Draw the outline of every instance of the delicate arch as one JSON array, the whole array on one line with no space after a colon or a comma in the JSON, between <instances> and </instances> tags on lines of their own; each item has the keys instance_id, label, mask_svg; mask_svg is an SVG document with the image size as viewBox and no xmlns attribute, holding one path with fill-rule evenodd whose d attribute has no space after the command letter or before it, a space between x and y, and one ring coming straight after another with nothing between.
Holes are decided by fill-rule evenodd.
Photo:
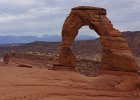
<instances>
[{"instance_id":1,"label":"delicate arch","mask_svg":"<svg viewBox=\"0 0 140 100\"><path fill-rule=\"evenodd\" d=\"M97 33L101 38L101 43L103 46L102 56L101 65L101 69L104 70L110 70L129 71L137 71L137 65L135 60L128 46L128 44L126 40L124 38L121 32L114 28L110 21L106 16L106 10L103 8L92 7L86 6L81 6L79 7L73 8L69 15L66 19L63 26L62 33L62 45L60 51L59 59L59 63L64 66L68 66L75 67L77 63L76 57L71 48L72 44L73 44L74 40L78 33L78 31L82 26L87 25L90 27L88 28L95 30Z\"/></svg>"}]
</instances>

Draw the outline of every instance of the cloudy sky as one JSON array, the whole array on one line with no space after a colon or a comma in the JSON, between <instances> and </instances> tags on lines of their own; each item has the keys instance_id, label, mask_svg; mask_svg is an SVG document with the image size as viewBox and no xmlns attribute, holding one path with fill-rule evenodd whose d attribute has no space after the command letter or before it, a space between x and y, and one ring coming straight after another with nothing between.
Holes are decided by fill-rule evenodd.
<instances>
[{"instance_id":1,"label":"cloudy sky","mask_svg":"<svg viewBox=\"0 0 140 100\"><path fill-rule=\"evenodd\" d=\"M107 9L109 19L112 21L113 25L121 31L136 31L140 30L140 0L0 0L0 35L35 35L40 36L45 34L60 35L61 33L61 29L64 21L66 17L70 11L70 9L76 6L82 6L86 5L91 6L103 7ZM87 27L82 27L79 32L80 34L97 35Z\"/></svg>"}]
</instances>

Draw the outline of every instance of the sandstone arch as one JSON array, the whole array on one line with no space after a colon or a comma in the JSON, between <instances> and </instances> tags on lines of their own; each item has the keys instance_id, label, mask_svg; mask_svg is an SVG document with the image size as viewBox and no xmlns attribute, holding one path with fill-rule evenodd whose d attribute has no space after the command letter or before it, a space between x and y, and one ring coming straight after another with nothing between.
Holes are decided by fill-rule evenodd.
<instances>
[{"instance_id":1,"label":"sandstone arch","mask_svg":"<svg viewBox=\"0 0 140 100\"><path fill-rule=\"evenodd\" d=\"M78 31L82 26L87 25L90 27L88 28L95 30L97 33L101 38L101 42L103 46L102 56L101 65L101 69L104 70L124 71L132 72L136 72L137 70L137 65L135 60L130 50L126 40L124 39L122 34L119 30L115 29L106 15L106 10L103 8L94 7L86 6L82 6L73 8L72 9L69 15L66 19L63 26L62 33L62 44L59 57L59 61L60 65L64 66L68 66L75 67L76 65L76 57L71 48L72 43L73 45L74 40L78 33Z\"/></svg>"}]
</instances>

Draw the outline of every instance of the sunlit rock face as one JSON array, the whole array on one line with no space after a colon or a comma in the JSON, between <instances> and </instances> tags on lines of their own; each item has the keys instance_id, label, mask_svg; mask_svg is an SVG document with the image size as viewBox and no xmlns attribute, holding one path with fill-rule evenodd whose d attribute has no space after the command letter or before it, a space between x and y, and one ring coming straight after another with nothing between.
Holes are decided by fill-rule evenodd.
<instances>
[{"instance_id":1,"label":"sunlit rock face","mask_svg":"<svg viewBox=\"0 0 140 100\"><path fill-rule=\"evenodd\" d=\"M76 56L75 55L71 48L76 36L78 35L78 30L83 26L88 25L90 29L94 30L101 38L101 43L103 46L102 56L101 65L101 70L123 71L130 72L136 72L137 70L137 65L135 60L130 50L127 42L120 31L114 28L110 20L107 18L106 9L102 8L86 6L80 6L78 7L72 8L72 9L70 13L66 19L63 26L62 31L62 45L60 50L59 61L60 65L67 66L75 67L77 64Z\"/></svg>"}]
</instances>

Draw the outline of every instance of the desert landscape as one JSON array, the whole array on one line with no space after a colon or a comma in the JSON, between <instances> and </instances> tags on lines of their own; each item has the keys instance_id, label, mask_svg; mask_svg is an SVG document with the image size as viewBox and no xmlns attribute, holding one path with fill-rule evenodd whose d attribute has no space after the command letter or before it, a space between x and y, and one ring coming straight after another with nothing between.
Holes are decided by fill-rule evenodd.
<instances>
[{"instance_id":1,"label":"desert landscape","mask_svg":"<svg viewBox=\"0 0 140 100\"><path fill-rule=\"evenodd\" d=\"M62 32L62 42L49 42L38 41L31 43L0 45L1 56L0 65L0 100L100 100L104 99L109 100L140 100L140 73L139 69L140 65L140 40L139 42L140 35L140 31L132 32L121 32L113 27L112 23L107 17L106 9L97 7L85 6L81 6L72 8L70 13L66 19L63 25ZM95 30L100 37L100 38L94 40L80 41L73 42L78 33L79 28L86 25L88 25L90 29Z\"/></svg>"},{"instance_id":2,"label":"desert landscape","mask_svg":"<svg viewBox=\"0 0 140 100\"><path fill-rule=\"evenodd\" d=\"M86 100L99 100L103 99L112 100L139 100L140 93L139 86L138 86L136 90L132 91L115 91L114 86L122 81L121 78L113 75L103 74L99 76L95 77L88 77L79 73L68 70L49 70L46 68L39 68L35 66L33 67L35 68L29 68L25 66L23 67L16 66L15 64L4 64L1 61L0 66L0 77L1 75L0 82L0 100Z\"/></svg>"}]
</instances>

